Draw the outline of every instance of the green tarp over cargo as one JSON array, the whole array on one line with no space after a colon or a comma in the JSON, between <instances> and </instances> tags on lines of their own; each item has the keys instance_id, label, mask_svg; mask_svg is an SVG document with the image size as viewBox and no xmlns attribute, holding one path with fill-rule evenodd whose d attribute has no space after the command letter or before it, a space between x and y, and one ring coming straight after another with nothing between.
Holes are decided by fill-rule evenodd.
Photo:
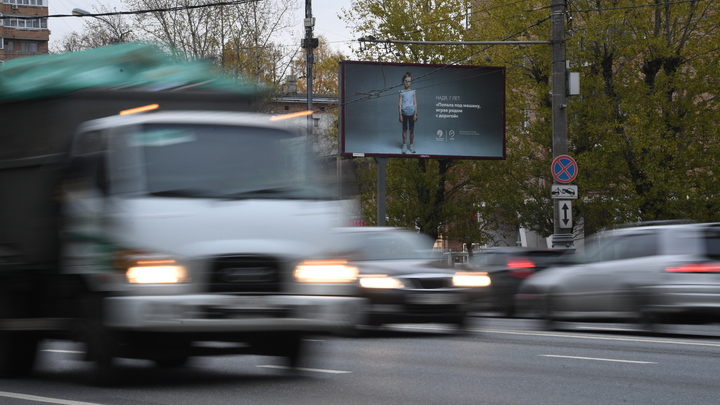
<instances>
[{"instance_id":1,"label":"green tarp over cargo","mask_svg":"<svg viewBox=\"0 0 720 405\"><path fill-rule=\"evenodd\" d=\"M134 43L126 43L82 51L20 58L8 61L0 65L0 100L22 100L58 96L71 91L90 88L121 89L141 89L147 91L156 91L172 89L191 88L237 93L249 96L259 95L268 89L251 82L236 80L220 75L214 65L207 61L197 61L185 63L176 63L153 45Z\"/></svg>"}]
</instances>

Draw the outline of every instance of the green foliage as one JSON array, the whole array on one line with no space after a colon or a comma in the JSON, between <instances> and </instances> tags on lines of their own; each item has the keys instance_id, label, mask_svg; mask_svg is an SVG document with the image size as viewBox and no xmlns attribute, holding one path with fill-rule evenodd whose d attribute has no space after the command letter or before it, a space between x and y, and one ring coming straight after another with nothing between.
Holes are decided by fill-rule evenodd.
<instances>
[{"instance_id":1,"label":"green foliage","mask_svg":"<svg viewBox=\"0 0 720 405\"><path fill-rule=\"evenodd\" d=\"M604 12L586 11L573 13L578 28L570 33L569 52L575 60L573 70L580 71L583 78L583 95L572 102L569 119L572 149L582 173L577 182L588 199L577 206L593 230L625 222L687 218L703 221L720 220L717 211L717 185L708 180L717 169L718 128L711 124L717 120L717 81L712 79L718 56L718 6L706 2L662 3L652 7L620 8ZM590 10L594 3L578 2L576 8ZM633 2L619 2L616 6L632 6Z\"/></svg>"},{"instance_id":2,"label":"green foliage","mask_svg":"<svg viewBox=\"0 0 720 405\"><path fill-rule=\"evenodd\" d=\"M567 2L567 57L572 70L581 74L581 95L568 99L569 153L578 161L580 198L574 205L574 218L584 218L586 233L628 222L688 218L704 221L720 221L720 182L714 181L720 155L717 70L720 45L718 4L704 1L639 3L633 0L606 2L578 0ZM360 58L393 62L459 63L500 65L507 68L506 131L506 157L505 161L451 162L442 176L442 162L425 162L424 171L417 161L404 159L388 167L388 215L394 224L419 226L430 218L454 237L483 242L482 235L469 236L472 225L467 212L477 209L482 219L478 226L501 230L500 222L528 227L547 237L553 232L553 212L549 192L552 155L551 52L549 45L441 47L421 45L405 46L366 45L357 53ZM446 41L550 40L550 10L548 1L433 2L405 0L384 1L356 0L344 18L360 36L387 39ZM471 24L468 30L462 29L466 5L471 4Z\"/></svg>"}]
</instances>

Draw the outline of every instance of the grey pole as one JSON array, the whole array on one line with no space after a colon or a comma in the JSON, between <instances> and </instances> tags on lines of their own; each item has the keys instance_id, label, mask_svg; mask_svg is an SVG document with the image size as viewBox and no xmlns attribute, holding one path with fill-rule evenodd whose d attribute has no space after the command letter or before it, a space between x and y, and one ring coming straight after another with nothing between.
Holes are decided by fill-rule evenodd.
<instances>
[{"instance_id":1,"label":"grey pole","mask_svg":"<svg viewBox=\"0 0 720 405\"><path fill-rule=\"evenodd\" d=\"M374 159L377 163L377 212L377 226L386 226L386 169L389 158L385 157L379 157Z\"/></svg>"},{"instance_id":2,"label":"grey pole","mask_svg":"<svg viewBox=\"0 0 720 405\"><path fill-rule=\"evenodd\" d=\"M306 58L307 70L306 68L307 88L307 111L313 111L313 79L312 81L314 60L313 49L318 46L318 40L313 37L314 18L312 16L312 0L306 0L304 25L306 34L304 39L302 42L302 47L306 49L307 54ZM308 137L312 137L313 131L313 116L308 114L307 121L307 131ZM313 138L313 145L315 140Z\"/></svg>"},{"instance_id":3,"label":"grey pole","mask_svg":"<svg viewBox=\"0 0 720 405\"><path fill-rule=\"evenodd\" d=\"M553 143L553 158L568 154L567 119L566 44L565 35L565 0L552 0L551 5L552 16L551 21L552 69L552 121ZM551 240L553 248L573 248L573 239L572 228L562 228L560 207L563 200L553 199L554 215L554 233Z\"/></svg>"}]
</instances>

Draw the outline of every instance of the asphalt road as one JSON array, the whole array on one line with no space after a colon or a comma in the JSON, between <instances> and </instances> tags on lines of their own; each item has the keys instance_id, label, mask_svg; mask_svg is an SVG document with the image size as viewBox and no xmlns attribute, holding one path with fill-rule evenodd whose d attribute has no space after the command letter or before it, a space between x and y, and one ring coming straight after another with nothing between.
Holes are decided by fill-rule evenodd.
<instances>
[{"instance_id":1,"label":"asphalt road","mask_svg":"<svg viewBox=\"0 0 720 405\"><path fill-rule=\"evenodd\" d=\"M48 404L81 405L314 404L649 404L716 404L720 402L720 363L720 326L672 326L662 334L649 334L636 330L633 325L573 324L559 332L543 332L532 320L479 317L474 320L469 334L458 334L442 325L419 325L391 327L370 331L362 338L318 336L306 341L313 354L300 372L284 370L274 358L259 356L235 356L195 359L187 368L168 370L156 368L150 362L125 361L121 370L122 379L116 387L102 389L83 382L90 365L78 360L82 347L63 342L47 342L42 348L38 371L32 379L0 380L0 405L29 405Z\"/></svg>"}]
</instances>

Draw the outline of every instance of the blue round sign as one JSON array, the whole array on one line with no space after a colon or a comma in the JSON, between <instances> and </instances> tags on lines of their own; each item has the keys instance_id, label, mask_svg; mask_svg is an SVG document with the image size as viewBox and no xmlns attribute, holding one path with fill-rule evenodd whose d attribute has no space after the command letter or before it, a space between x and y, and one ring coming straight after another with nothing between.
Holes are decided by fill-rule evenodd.
<instances>
[{"instance_id":1,"label":"blue round sign","mask_svg":"<svg viewBox=\"0 0 720 405\"><path fill-rule=\"evenodd\" d=\"M555 180L561 183L567 183L571 182L576 178L578 171L577 163L575 161L572 157L565 155L560 155L555 158L552 163L551 168L552 175Z\"/></svg>"}]
</instances>

